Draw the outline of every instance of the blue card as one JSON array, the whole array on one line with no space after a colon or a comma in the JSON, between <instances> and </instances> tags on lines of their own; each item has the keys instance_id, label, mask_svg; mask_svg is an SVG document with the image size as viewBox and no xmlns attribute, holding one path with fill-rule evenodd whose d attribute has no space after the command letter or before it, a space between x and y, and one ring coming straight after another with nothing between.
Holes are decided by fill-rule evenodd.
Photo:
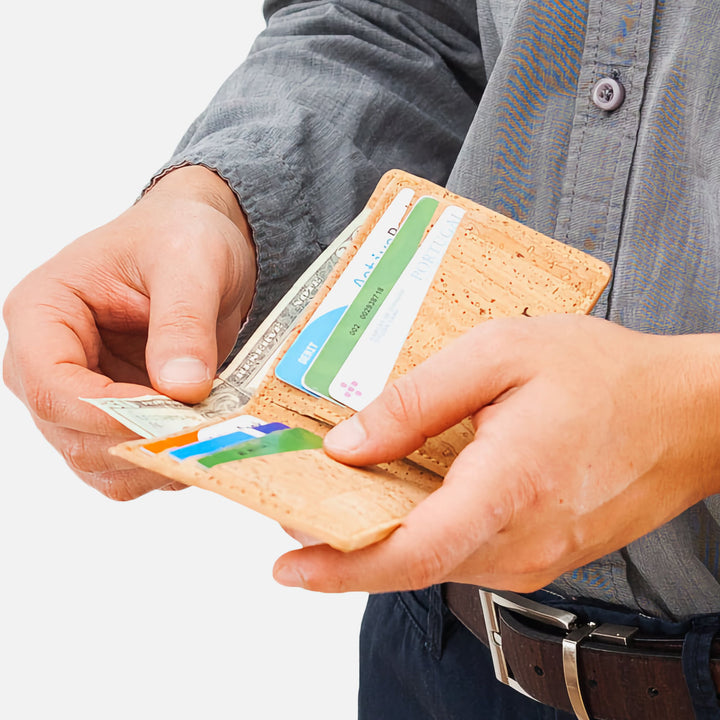
<instances>
[{"instance_id":1,"label":"blue card","mask_svg":"<svg viewBox=\"0 0 720 720\"><path fill-rule=\"evenodd\" d=\"M169 452L170 456L178 460L183 460L192 457L204 456L249 440L258 438L276 431L287 429L286 425L275 422L254 427L186 445Z\"/></svg>"}]
</instances>

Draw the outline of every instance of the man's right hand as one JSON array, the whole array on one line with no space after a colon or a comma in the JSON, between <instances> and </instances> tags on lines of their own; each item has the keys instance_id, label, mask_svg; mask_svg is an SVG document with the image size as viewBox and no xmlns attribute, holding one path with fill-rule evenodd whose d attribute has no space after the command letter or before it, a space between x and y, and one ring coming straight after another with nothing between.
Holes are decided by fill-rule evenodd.
<instances>
[{"instance_id":1,"label":"man's right hand","mask_svg":"<svg viewBox=\"0 0 720 720\"><path fill-rule=\"evenodd\" d=\"M140 201L112 222L79 238L25 278L9 295L3 312L10 336L3 366L5 383L28 407L38 428L84 481L115 500L128 500L168 484L167 478L133 467L107 454L107 448L133 436L124 428L79 397L130 397L150 393L149 387L183 402L198 402L208 395L219 362L230 351L253 298L256 275L255 253L249 226L232 190L219 176L202 166L176 168L160 180Z\"/></svg>"}]
</instances>

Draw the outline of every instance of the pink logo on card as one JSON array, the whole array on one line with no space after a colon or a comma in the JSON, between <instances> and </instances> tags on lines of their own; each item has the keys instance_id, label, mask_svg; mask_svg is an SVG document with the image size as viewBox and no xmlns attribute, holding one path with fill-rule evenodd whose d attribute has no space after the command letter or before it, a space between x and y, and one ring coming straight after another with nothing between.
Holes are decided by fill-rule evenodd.
<instances>
[{"instance_id":1,"label":"pink logo on card","mask_svg":"<svg viewBox=\"0 0 720 720\"><path fill-rule=\"evenodd\" d=\"M362 396L362 391L357 389L358 383L357 381L354 381L349 384L344 382L341 383L341 388L345 389L344 396L346 398L350 398L354 396Z\"/></svg>"}]
</instances>

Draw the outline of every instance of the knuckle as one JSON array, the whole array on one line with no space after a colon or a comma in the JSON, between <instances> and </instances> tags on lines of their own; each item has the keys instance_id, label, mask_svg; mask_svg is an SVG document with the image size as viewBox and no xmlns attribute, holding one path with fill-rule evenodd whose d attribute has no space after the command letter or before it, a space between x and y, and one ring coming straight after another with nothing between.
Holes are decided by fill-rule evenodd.
<instances>
[{"instance_id":1,"label":"knuckle","mask_svg":"<svg viewBox=\"0 0 720 720\"><path fill-rule=\"evenodd\" d=\"M135 493L125 479L116 477L116 474L104 474L101 481L100 490L106 497L116 502L127 502L136 498L143 493Z\"/></svg>"},{"instance_id":2,"label":"knuckle","mask_svg":"<svg viewBox=\"0 0 720 720\"><path fill-rule=\"evenodd\" d=\"M492 500L484 504L485 511L476 520L482 529L483 534L490 532L494 534L507 533L521 525L525 517L525 513L528 507L532 508L532 501L528 501L527 495L518 488L518 484L513 480L511 488L504 492L494 494Z\"/></svg>"},{"instance_id":3,"label":"knuckle","mask_svg":"<svg viewBox=\"0 0 720 720\"><path fill-rule=\"evenodd\" d=\"M508 500L513 517L523 514L531 513L539 510L547 496L544 487L545 483L541 474L528 471L520 477L517 488L517 494Z\"/></svg>"},{"instance_id":4,"label":"knuckle","mask_svg":"<svg viewBox=\"0 0 720 720\"><path fill-rule=\"evenodd\" d=\"M199 313L193 308L189 302L183 301L173 303L175 304L158 320L155 328L159 333L185 337L189 336L197 335L202 323L202 319Z\"/></svg>"},{"instance_id":5,"label":"knuckle","mask_svg":"<svg viewBox=\"0 0 720 720\"><path fill-rule=\"evenodd\" d=\"M182 491L183 490L188 489L189 486L182 483L178 481L175 481L163 486L159 489L163 491L174 492Z\"/></svg>"},{"instance_id":6,"label":"knuckle","mask_svg":"<svg viewBox=\"0 0 720 720\"><path fill-rule=\"evenodd\" d=\"M49 387L41 382L35 381L28 386L26 396L26 404L37 418L42 421L51 424L55 424L59 416L59 411L58 402L56 396Z\"/></svg>"},{"instance_id":7,"label":"knuckle","mask_svg":"<svg viewBox=\"0 0 720 720\"><path fill-rule=\"evenodd\" d=\"M509 358L516 354L519 348L527 348L529 343L533 342L533 326L531 321L521 317L497 318L491 322L485 322L477 326L468 333L471 343L471 351L476 350L498 358Z\"/></svg>"},{"instance_id":8,"label":"knuckle","mask_svg":"<svg viewBox=\"0 0 720 720\"><path fill-rule=\"evenodd\" d=\"M83 437L67 441L60 449L60 453L67 464L75 473L91 473L107 469L104 462L99 463L89 450Z\"/></svg>"},{"instance_id":9,"label":"knuckle","mask_svg":"<svg viewBox=\"0 0 720 720\"><path fill-rule=\"evenodd\" d=\"M417 424L422 419L420 393L412 374L403 376L390 385L384 396L384 408L388 415L399 425Z\"/></svg>"},{"instance_id":10,"label":"knuckle","mask_svg":"<svg viewBox=\"0 0 720 720\"><path fill-rule=\"evenodd\" d=\"M490 509L490 514L488 519L491 523L496 533L504 532L513 526L516 516L519 502L517 497L512 493L503 493L500 497L495 500Z\"/></svg>"},{"instance_id":11,"label":"knuckle","mask_svg":"<svg viewBox=\"0 0 720 720\"><path fill-rule=\"evenodd\" d=\"M113 470L99 473L93 473L90 484L108 498L117 502L127 502L143 495L161 483L150 484L143 481L144 472L137 470Z\"/></svg>"},{"instance_id":12,"label":"knuckle","mask_svg":"<svg viewBox=\"0 0 720 720\"><path fill-rule=\"evenodd\" d=\"M405 584L408 588L413 590L426 588L443 580L445 576L445 564L443 556L435 547L426 547L414 557L410 559L406 573Z\"/></svg>"},{"instance_id":13,"label":"knuckle","mask_svg":"<svg viewBox=\"0 0 720 720\"><path fill-rule=\"evenodd\" d=\"M505 527L531 519L533 514L540 511L541 507L548 496L548 487L552 481L548 476L547 471L540 467L531 453L520 450L516 455L512 464L509 468L512 476L511 491L504 493L498 498L499 504L497 511L503 518Z\"/></svg>"}]
</instances>

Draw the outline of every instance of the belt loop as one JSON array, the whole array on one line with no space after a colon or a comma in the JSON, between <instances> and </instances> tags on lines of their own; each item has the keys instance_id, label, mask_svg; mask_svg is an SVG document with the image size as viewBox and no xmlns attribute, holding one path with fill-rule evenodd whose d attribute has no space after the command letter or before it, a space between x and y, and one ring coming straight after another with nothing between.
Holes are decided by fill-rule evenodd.
<instances>
[{"instance_id":1,"label":"belt loop","mask_svg":"<svg viewBox=\"0 0 720 720\"><path fill-rule=\"evenodd\" d=\"M720 616L716 615L698 616L691 620L691 627L684 639L682 651L682 666L685 679L693 705L696 720L720 720L720 706L710 667L712 643L715 635L720 629Z\"/></svg>"},{"instance_id":2,"label":"belt loop","mask_svg":"<svg viewBox=\"0 0 720 720\"><path fill-rule=\"evenodd\" d=\"M572 630L562 641L562 653L563 669L566 688L573 710L579 720L590 720L582 695L578 670L578 650L581 642L593 633L596 628L595 622Z\"/></svg>"}]
</instances>

